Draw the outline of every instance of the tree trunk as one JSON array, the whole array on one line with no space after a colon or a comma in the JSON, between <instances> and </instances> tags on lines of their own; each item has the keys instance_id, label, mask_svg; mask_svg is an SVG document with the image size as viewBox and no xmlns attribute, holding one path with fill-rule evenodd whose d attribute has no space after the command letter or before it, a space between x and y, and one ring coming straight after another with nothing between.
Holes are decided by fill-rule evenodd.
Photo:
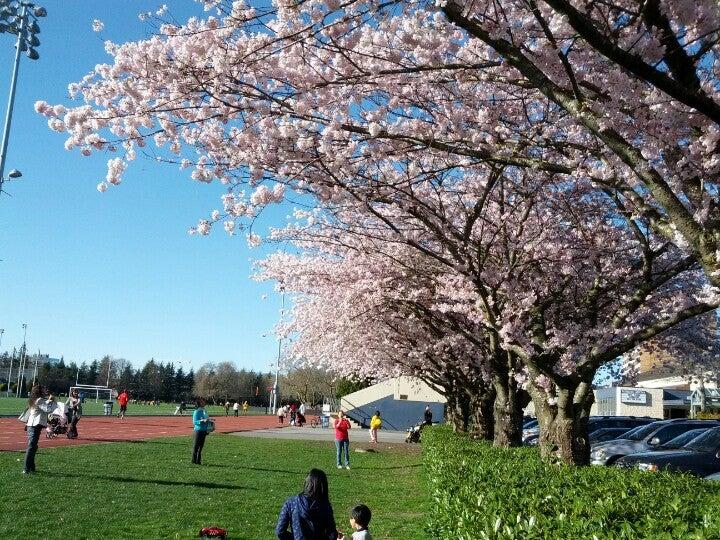
<instances>
[{"instance_id":1,"label":"tree trunk","mask_svg":"<svg viewBox=\"0 0 720 540\"><path fill-rule=\"evenodd\" d=\"M469 431L472 438L493 441L494 423L493 407L495 400L495 391L491 388L479 389L469 396Z\"/></svg>"},{"instance_id":2,"label":"tree trunk","mask_svg":"<svg viewBox=\"0 0 720 540\"><path fill-rule=\"evenodd\" d=\"M591 384L583 382L572 388L557 388L556 404L549 404L546 392L531 385L531 392L540 428L539 446L543 457L552 461L575 465L589 465L590 446L588 439L588 420L590 408L594 399Z\"/></svg>"},{"instance_id":3,"label":"tree trunk","mask_svg":"<svg viewBox=\"0 0 720 540\"><path fill-rule=\"evenodd\" d=\"M467 396L464 392L457 393L453 392L446 395L447 402L446 405L446 416L447 422L451 424L454 432L467 432L469 424L469 402Z\"/></svg>"},{"instance_id":4,"label":"tree trunk","mask_svg":"<svg viewBox=\"0 0 720 540\"><path fill-rule=\"evenodd\" d=\"M530 401L529 393L518 387L517 381L509 373L496 376L493 381L495 397L493 410L494 424L493 444L498 447L513 447L520 446L522 442L522 426L523 410Z\"/></svg>"}]
</instances>

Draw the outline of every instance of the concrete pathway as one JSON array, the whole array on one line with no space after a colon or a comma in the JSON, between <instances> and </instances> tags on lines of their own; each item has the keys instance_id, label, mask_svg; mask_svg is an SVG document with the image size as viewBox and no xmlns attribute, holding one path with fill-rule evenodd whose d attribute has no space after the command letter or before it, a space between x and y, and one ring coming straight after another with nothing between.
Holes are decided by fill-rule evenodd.
<instances>
[{"instance_id":1,"label":"concrete pathway","mask_svg":"<svg viewBox=\"0 0 720 540\"><path fill-rule=\"evenodd\" d=\"M231 435L246 437L273 438L301 440L334 441L334 430L329 428L313 428L305 426L303 427L290 427L280 428L258 429L243 432L231 433ZM380 430L378 437L380 443L404 443L407 433L403 431ZM350 436L351 443L369 443L369 430L365 429L350 429Z\"/></svg>"}]
</instances>

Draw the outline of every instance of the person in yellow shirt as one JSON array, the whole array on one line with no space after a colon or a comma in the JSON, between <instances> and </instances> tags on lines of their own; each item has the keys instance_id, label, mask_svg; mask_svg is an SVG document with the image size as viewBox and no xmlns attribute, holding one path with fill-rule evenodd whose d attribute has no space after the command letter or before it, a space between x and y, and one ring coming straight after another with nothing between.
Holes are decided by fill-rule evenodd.
<instances>
[{"instance_id":1,"label":"person in yellow shirt","mask_svg":"<svg viewBox=\"0 0 720 540\"><path fill-rule=\"evenodd\" d=\"M376 444L377 444L377 437L378 431L382 425L382 421L380 411L376 411L374 416L372 416L370 423L370 442Z\"/></svg>"},{"instance_id":2,"label":"person in yellow shirt","mask_svg":"<svg viewBox=\"0 0 720 540\"><path fill-rule=\"evenodd\" d=\"M247 400L243 402L242 406L244 414L244 415L248 415L247 414L249 408L249 405L247 401Z\"/></svg>"}]
</instances>

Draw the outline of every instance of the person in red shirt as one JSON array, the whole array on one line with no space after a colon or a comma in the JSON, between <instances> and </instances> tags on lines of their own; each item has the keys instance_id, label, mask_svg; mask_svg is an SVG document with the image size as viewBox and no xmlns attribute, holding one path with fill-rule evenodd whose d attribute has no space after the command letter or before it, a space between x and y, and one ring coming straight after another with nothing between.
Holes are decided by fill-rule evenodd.
<instances>
[{"instance_id":1,"label":"person in red shirt","mask_svg":"<svg viewBox=\"0 0 720 540\"><path fill-rule=\"evenodd\" d=\"M127 390L123 390L119 395L117 399L120 407L120 411L117 416L122 419L125 415L127 409L127 405L129 398Z\"/></svg>"},{"instance_id":2,"label":"person in red shirt","mask_svg":"<svg viewBox=\"0 0 720 540\"><path fill-rule=\"evenodd\" d=\"M349 448L349 436L348 431L352 428L342 409L338 414L338 418L334 420L333 425L335 432L336 456L336 462L338 470L342 468L341 461L341 455L344 450L345 468L349 470L350 469Z\"/></svg>"}]
</instances>

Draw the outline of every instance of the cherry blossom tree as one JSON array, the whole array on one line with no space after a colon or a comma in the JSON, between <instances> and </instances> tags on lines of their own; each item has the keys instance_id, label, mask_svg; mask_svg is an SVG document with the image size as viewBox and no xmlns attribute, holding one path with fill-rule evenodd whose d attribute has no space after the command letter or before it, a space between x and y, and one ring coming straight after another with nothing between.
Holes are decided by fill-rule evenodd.
<instances>
[{"instance_id":1,"label":"cherry blossom tree","mask_svg":"<svg viewBox=\"0 0 720 540\"><path fill-rule=\"evenodd\" d=\"M123 171L153 140L157 159L177 162L194 180L228 185L221 206L191 230L204 235L220 220L229 233L245 226L265 207L299 193L330 209L339 223L407 245L443 266L442 276L468 297L450 302L444 313L474 321L477 342L489 345L502 410L516 418L513 384L525 374L544 428L543 448L570 462L582 462L587 449L582 431L597 367L685 319L717 306L716 294L704 280L719 284L717 237L717 25L720 9L715 2L566 2L562 0L416 3L332 2L312 0L297 4L277 2L263 9L238 2L204 2L219 13L181 25L166 22L152 39L105 47L114 59L69 88L87 103L71 108L39 102L36 106L54 130L68 132L66 147L86 155L103 149L123 152L110 160L100 191L120 182ZM248 228L248 242L259 243L259 235Z\"/></svg>"},{"instance_id":2,"label":"cherry blossom tree","mask_svg":"<svg viewBox=\"0 0 720 540\"><path fill-rule=\"evenodd\" d=\"M449 420L457 430L470 431L475 437L493 439L493 414L494 394L485 351L452 327L451 322L457 327L461 322L436 311L441 308L432 290L432 264L419 264L417 258L402 257L402 250L394 250L392 261L382 253L346 251L340 259L336 248L333 253L299 256L276 254L261 262L258 278L281 281L284 289L296 295L290 320L280 330L295 337L289 352L293 356L343 375L378 379L405 374L417 376L446 397ZM407 264L399 265L397 260L404 260Z\"/></svg>"},{"instance_id":3,"label":"cherry blossom tree","mask_svg":"<svg viewBox=\"0 0 720 540\"><path fill-rule=\"evenodd\" d=\"M309 225L303 229L294 227L276 237L294 236L307 246L315 242L313 249L329 249L330 258L347 257L348 250L381 253L399 267L404 258L389 252L399 244L420 253L434 292L443 284L445 293L436 311L474 322L475 327L463 336L485 347L485 357L492 360L504 354L516 364L492 363L491 381L498 382L497 372L523 379L517 361L521 360L543 429L543 448L569 462L587 461L586 422L592 400L592 381L598 369L642 342L682 321L718 306L717 292L708 285L692 257L686 256L672 244L642 230L617 201L589 185L584 197L577 194L577 188L560 190L558 184L544 184L533 177L524 177L509 190L508 178L496 184L506 189L489 190L483 185L483 206L470 205L471 182L464 182L462 196L455 192L417 189L403 192L402 204L365 206L363 215L355 208L335 208L334 221L317 224L316 212L307 215ZM495 417L495 432L513 422ZM386 264L386 270L374 272L375 279L397 270ZM476 216L478 227L467 227L466 216ZM286 262L276 265L291 273L293 266ZM507 385L497 384L498 393L507 392ZM354 347L362 347L347 336L343 337ZM507 407L496 395L495 406ZM543 189L554 190L554 198L543 193ZM352 268L365 265L355 258ZM336 312L329 320L341 320ZM319 310L309 309L310 318ZM321 329L313 335L325 336ZM343 284L357 281L345 278ZM519 197L524 192L533 196Z\"/></svg>"},{"instance_id":4,"label":"cherry blossom tree","mask_svg":"<svg viewBox=\"0 0 720 540\"><path fill-rule=\"evenodd\" d=\"M198 159L183 161L195 180L232 182L239 166L250 181L259 182L267 173L277 178L298 178L315 161L314 148L327 157L323 165L336 173L360 160L368 138L383 143L368 145L368 153L435 149L478 161L526 166L572 175L590 176L610 189L651 226L694 254L713 281L719 280L717 240L717 144L720 139L717 73L720 6L712 0L674 2L653 0L638 3L618 0L600 5L588 0L521 0L425 3L359 1L342 4L316 0L294 4L278 1L265 9L238 2L202 2L220 15L159 26L159 35L146 41L106 46L116 62L99 66L80 83L71 85L71 95L82 95L89 105L70 109L38 102L37 110L49 117L52 129L69 131L68 147L86 153L115 145L99 133L108 129L124 145L125 161L110 161L107 179L98 188L119 182L124 165L149 138L177 154L185 144L199 149ZM282 199L283 191L260 187L252 194L255 205ZM320 194L331 197L334 183L321 182ZM207 232L210 220L205 220L197 230ZM231 229L237 224L230 218L225 225Z\"/></svg>"}]
</instances>

